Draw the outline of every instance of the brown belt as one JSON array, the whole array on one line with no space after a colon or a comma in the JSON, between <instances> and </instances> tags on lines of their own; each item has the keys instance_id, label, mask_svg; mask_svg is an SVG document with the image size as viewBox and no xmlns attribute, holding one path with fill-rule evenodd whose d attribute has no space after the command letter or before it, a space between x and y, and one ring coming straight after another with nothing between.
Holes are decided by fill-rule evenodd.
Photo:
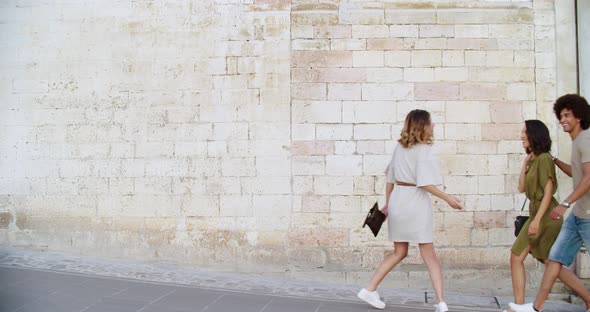
<instances>
[{"instance_id":1,"label":"brown belt","mask_svg":"<svg viewBox=\"0 0 590 312\"><path fill-rule=\"evenodd\" d=\"M416 186L416 184L409 183L397 181L397 182L394 183L401 186L417 187Z\"/></svg>"}]
</instances>

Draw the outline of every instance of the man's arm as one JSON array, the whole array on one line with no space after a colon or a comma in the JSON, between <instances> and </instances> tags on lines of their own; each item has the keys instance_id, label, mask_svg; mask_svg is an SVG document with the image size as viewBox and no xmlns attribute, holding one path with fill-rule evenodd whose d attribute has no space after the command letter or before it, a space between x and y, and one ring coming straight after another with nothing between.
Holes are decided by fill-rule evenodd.
<instances>
[{"instance_id":1,"label":"man's arm","mask_svg":"<svg viewBox=\"0 0 590 312\"><path fill-rule=\"evenodd\" d=\"M571 165L568 164L562 161L557 158L555 158L554 161L555 165L563 172L570 177L572 176L572 174Z\"/></svg>"},{"instance_id":2,"label":"man's arm","mask_svg":"<svg viewBox=\"0 0 590 312\"><path fill-rule=\"evenodd\" d=\"M583 177L578 185L573 192L568 196L567 196L565 200L570 203L573 203L579 199L585 194L590 191L590 161L582 164ZM555 219L559 219L564 214L567 209L566 207L560 204L553 209L551 213L551 218Z\"/></svg>"}]
</instances>

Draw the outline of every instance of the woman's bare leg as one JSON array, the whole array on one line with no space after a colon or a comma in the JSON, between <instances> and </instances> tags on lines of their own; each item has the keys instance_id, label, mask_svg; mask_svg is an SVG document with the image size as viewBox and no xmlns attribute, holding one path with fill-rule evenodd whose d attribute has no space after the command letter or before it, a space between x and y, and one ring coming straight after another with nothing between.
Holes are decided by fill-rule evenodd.
<instances>
[{"instance_id":1,"label":"woman's bare leg","mask_svg":"<svg viewBox=\"0 0 590 312\"><path fill-rule=\"evenodd\" d=\"M427 243L425 244L419 244L419 247L422 258L428 269L432 284L434 288L436 297L436 302L438 303L443 301L443 284L442 271L441 267L440 262L436 254L433 243Z\"/></svg>"},{"instance_id":2,"label":"woman's bare leg","mask_svg":"<svg viewBox=\"0 0 590 312\"><path fill-rule=\"evenodd\" d=\"M378 286L389 272L402 260L407 256L408 250L408 242L394 242L394 249L393 253L389 254L385 258L374 273L366 289L370 291L375 291Z\"/></svg>"},{"instance_id":3,"label":"woman's bare leg","mask_svg":"<svg viewBox=\"0 0 590 312\"><path fill-rule=\"evenodd\" d=\"M514 297L516 304L524 304L525 299L526 277L524 262L531 248L530 246L527 246L520 255L516 255L511 252L510 257L510 262L512 282Z\"/></svg>"},{"instance_id":4,"label":"woman's bare leg","mask_svg":"<svg viewBox=\"0 0 590 312\"><path fill-rule=\"evenodd\" d=\"M511 252L510 255L510 263L512 283L514 298L516 304L524 304L525 299L526 277L526 273L525 269L524 262L531 248L530 246L527 246L520 255L516 255ZM505 311L513 311L509 309Z\"/></svg>"}]
</instances>

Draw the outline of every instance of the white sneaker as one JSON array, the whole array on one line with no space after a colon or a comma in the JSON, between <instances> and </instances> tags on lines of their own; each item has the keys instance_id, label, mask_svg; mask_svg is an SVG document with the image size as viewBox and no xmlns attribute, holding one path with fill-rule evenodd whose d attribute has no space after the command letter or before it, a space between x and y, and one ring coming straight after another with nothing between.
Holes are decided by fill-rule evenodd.
<instances>
[{"instance_id":1,"label":"white sneaker","mask_svg":"<svg viewBox=\"0 0 590 312\"><path fill-rule=\"evenodd\" d=\"M357 296L372 306L378 309L384 309L385 307L385 303L381 300L377 291L373 291L373 292L369 291L364 288L358 293L358 295Z\"/></svg>"},{"instance_id":2,"label":"white sneaker","mask_svg":"<svg viewBox=\"0 0 590 312\"><path fill-rule=\"evenodd\" d=\"M435 312L448 312L448 307L446 303L445 302L441 302L439 303L434 305L435 309Z\"/></svg>"},{"instance_id":3,"label":"white sneaker","mask_svg":"<svg viewBox=\"0 0 590 312\"><path fill-rule=\"evenodd\" d=\"M533 307L533 303L520 304L516 304L511 302L509 304L510 309L514 311L515 312L536 312L534 308Z\"/></svg>"}]
</instances>

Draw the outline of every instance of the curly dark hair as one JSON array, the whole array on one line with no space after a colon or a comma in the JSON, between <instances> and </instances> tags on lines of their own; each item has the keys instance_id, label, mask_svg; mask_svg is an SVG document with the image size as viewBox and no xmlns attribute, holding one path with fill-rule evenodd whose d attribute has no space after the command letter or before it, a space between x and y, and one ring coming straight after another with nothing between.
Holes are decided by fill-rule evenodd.
<instances>
[{"instance_id":1,"label":"curly dark hair","mask_svg":"<svg viewBox=\"0 0 590 312\"><path fill-rule=\"evenodd\" d=\"M567 109L572 111L574 117L580 119L580 124L582 129L585 130L590 127L590 107L588 103L585 98L580 96L576 94L567 94L558 98L554 104L553 110L558 120L562 119L561 118L561 113L563 109Z\"/></svg>"},{"instance_id":2,"label":"curly dark hair","mask_svg":"<svg viewBox=\"0 0 590 312\"><path fill-rule=\"evenodd\" d=\"M550 152L552 143L548 129L544 123L538 120L526 120L525 123L526 133L529 143L529 148L526 149L526 153L529 154L532 152L536 155L539 155L546 152Z\"/></svg>"}]
</instances>

